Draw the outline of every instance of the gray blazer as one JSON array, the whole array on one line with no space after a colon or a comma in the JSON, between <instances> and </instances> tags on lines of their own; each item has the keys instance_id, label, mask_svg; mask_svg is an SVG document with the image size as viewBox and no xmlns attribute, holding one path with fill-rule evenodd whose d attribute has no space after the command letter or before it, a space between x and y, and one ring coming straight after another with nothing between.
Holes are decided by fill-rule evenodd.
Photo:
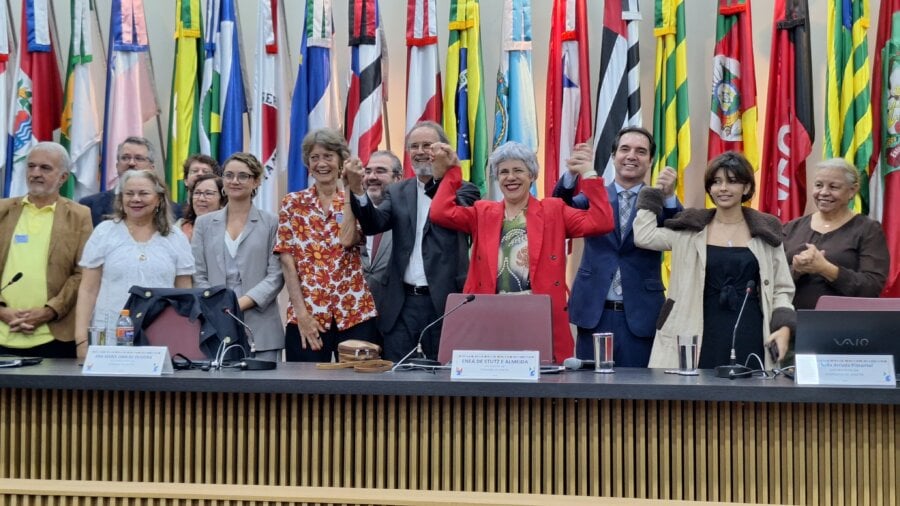
<instances>
[{"instance_id":1,"label":"gray blazer","mask_svg":"<svg viewBox=\"0 0 900 506\"><path fill-rule=\"evenodd\" d=\"M238 248L236 258L241 277L243 294L253 299L257 305L244 313L244 319L253 332L257 351L284 349L284 330L276 299L284 284L280 262L277 254L273 253L277 229L277 218L270 213L258 210L254 206L251 210L243 232L244 237ZM226 284L225 256L226 252L224 240L226 232L228 206L222 209L197 218L194 225L192 247L196 269L193 279L194 286L201 288Z\"/></svg>"},{"instance_id":2,"label":"gray blazer","mask_svg":"<svg viewBox=\"0 0 900 506\"><path fill-rule=\"evenodd\" d=\"M392 231L387 231L383 233L382 238L374 258L370 261L367 249L364 244L362 247L362 259L364 276L373 296L378 314L381 315L386 309L386 304L385 293L387 282L387 272L391 255L392 247Z\"/></svg>"}]
</instances>

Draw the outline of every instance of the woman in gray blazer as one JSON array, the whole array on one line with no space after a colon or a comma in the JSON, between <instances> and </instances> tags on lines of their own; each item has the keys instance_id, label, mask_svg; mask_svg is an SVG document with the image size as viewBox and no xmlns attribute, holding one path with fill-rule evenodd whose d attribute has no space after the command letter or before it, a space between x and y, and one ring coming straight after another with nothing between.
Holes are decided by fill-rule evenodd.
<instances>
[{"instance_id":1,"label":"woman in gray blazer","mask_svg":"<svg viewBox=\"0 0 900 506\"><path fill-rule=\"evenodd\" d=\"M192 246L196 269L193 279L195 287L224 285L235 291L246 322L252 331L251 348L255 348L256 358L267 360L280 360L280 352L284 347L284 332L276 299L284 284L280 262L277 254L273 253L278 222L273 214L258 209L251 203L260 185L263 172L260 162L250 153L235 153L223 165L224 194L229 202L223 209L198 217L194 227Z\"/></svg>"}]
</instances>

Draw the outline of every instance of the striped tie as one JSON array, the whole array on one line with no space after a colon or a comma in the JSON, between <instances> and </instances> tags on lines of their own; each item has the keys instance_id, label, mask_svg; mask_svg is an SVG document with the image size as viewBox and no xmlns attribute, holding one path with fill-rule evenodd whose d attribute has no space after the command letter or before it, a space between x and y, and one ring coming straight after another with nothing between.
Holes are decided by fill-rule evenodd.
<instances>
[{"instance_id":1,"label":"striped tie","mask_svg":"<svg viewBox=\"0 0 900 506\"><path fill-rule=\"evenodd\" d=\"M624 238L627 233L629 225L629 220L633 204L634 192L626 190L619 193L619 229L620 237ZM620 271L617 267L612 283L614 293L620 297L622 294L622 284Z\"/></svg>"}]
</instances>

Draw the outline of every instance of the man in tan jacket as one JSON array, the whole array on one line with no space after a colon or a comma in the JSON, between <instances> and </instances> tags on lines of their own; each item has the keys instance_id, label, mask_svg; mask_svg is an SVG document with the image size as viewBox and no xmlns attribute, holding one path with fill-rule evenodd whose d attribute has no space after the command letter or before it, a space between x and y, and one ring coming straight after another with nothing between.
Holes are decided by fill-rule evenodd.
<instances>
[{"instance_id":1,"label":"man in tan jacket","mask_svg":"<svg viewBox=\"0 0 900 506\"><path fill-rule=\"evenodd\" d=\"M74 328L74 309L82 270L77 263L92 229L90 209L60 196L59 190L69 176L70 160L65 148L54 142L41 142L28 153L26 175L28 191L27 196L0 200L0 317L0 354L27 355L55 358L75 357Z\"/></svg>"}]
</instances>

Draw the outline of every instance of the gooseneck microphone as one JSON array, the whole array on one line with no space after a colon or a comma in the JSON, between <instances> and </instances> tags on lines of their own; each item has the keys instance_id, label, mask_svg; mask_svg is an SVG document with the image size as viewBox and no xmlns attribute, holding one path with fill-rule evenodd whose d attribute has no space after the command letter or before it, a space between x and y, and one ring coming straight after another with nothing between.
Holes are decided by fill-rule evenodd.
<instances>
[{"instance_id":1,"label":"gooseneck microphone","mask_svg":"<svg viewBox=\"0 0 900 506\"><path fill-rule=\"evenodd\" d=\"M256 351L255 339L251 328L241 319L234 314L230 308L223 308L223 312L228 315L242 326L246 333L250 350L250 358L244 358L237 366L244 370L271 370L276 368L277 363L273 361L258 359L254 358Z\"/></svg>"},{"instance_id":2,"label":"gooseneck microphone","mask_svg":"<svg viewBox=\"0 0 900 506\"><path fill-rule=\"evenodd\" d=\"M422 341L425 334L429 329L440 322L445 318L465 305L475 300L475 295L469 293L462 302L443 314L438 318L424 327L419 336L417 344L410 352L394 365L392 372L398 367L409 359L415 352L424 357L424 353L422 347ZM441 365L439 362L425 358L426 359L416 359L416 364L426 366L437 366Z\"/></svg>"},{"instance_id":3,"label":"gooseneck microphone","mask_svg":"<svg viewBox=\"0 0 900 506\"><path fill-rule=\"evenodd\" d=\"M227 314L231 318L241 325L244 330L247 336L250 349L251 356L256 353L255 339L253 335L252 330L244 321L236 316L231 310L232 309L225 307L227 308L223 308L223 313Z\"/></svg>"},{"instance_id":4,"label":"gooseneck microphone","mask_svg":"<svg viewBox=\"0 0 900 506\"><path fill-rule=\"evenodd\" d=\"M23 272L18 272L2 287L0 287L0 293L1 293L7 288L11 285L19 281L23 276Z\"/></svg>"},{"instance_id":5,"label":"gooseneck microphone","mask_svg":"<svg viewBox=\"0 0 900 506\"><path fill-rule=\"evenodd\" d=\"M716 366L716 377L733 379L740 378L749 378L752 369L742 365L737 365L736 350L736 336L746 304L756 285L755 281L751 280L746 283L745 295L734 326L732 338L732 344L730 352L730 365Z\"/></svg>"}]
</instances>

